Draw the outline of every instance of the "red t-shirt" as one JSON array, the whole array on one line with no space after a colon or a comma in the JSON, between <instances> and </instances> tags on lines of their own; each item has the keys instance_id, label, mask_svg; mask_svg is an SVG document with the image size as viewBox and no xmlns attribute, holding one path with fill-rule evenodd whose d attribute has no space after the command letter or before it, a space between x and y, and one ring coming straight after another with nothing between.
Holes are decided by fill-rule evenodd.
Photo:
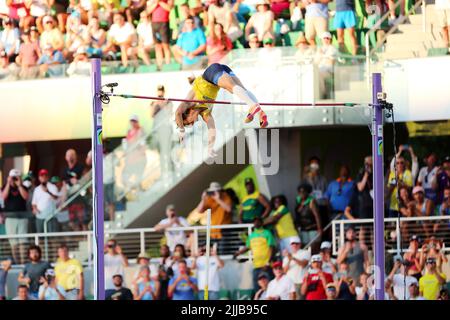
<instances>
[{"instance_id":1,"label":"red t-shirt","mask_svg":"<svg viewBox=\"0 0 450 320\"><path fill-rule=\"evenodd\" d=\"M39 52L39 47L37 42L32 42L28 43L22 43L20 47L19 56L20 54L22 66L32 66L36 65L39 58L38 54Z\"/></svg>"},{"instance_id":2,"label":"red t-shirt","mask_svg":"<svg viewBox=\"0 0 450 320\"><path fill-rule=\"evenodd\" d=\"M315 274L309 274L307 278L307 285L308 287L306 295L306 300L325 300L326 298L326 294L325 289L321 280L318 274L314 273ZM331 282L333 282L333 278L331 274L324 272L325 279L327 284Z\"/></svg>"},{"instance_id":3,"label":"red t-shirt","mask_svg":"<svg viewBox=\"0 0 450 320\"><path fill-rule=\"evenodd\" d=\"M153 11L151 16L152 22L169 22L169 14L171 13L163 8L158 4L155 10ZM168 0L160 0L160 2L168 3Z\"/></svg>"},{"instance_id":4,"label":"red t-shirt","mask_svg":"<svg viewBox=\"0 0 450 320\"><path fill-rule=\"evenodd\" d=\"M232 49L232 44L230 39L226 36L225 39L225 47L227 51L224 50L218 51L216 53L208 55L209 63L217 63L226 55L225 52L227 52ZM211 47L211 49L222 48L223 44L222 45L222 41L219 40L213 41L212 37L208 37L207 42L207 46Z\"/></svg>"}]
</instances>

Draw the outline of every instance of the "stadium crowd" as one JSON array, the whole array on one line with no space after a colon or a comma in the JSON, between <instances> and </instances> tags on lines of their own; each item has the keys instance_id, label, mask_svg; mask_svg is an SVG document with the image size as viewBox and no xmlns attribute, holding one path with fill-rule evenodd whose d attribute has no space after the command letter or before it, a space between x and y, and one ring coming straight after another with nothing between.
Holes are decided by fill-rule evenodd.
<instances>
[{"instance_id":1,"label":"stadium crowd","mask_svg":"<svg viewBox=\"0 0 450 320\"><path fill-rule=\"evenodd\" d=\"M99 57L106 61L119 61L124 68L136 62L146 65L156 64L158 69L171 63L173 57L185 69L196 69L218 61L234 48L241 47L256 48L263 47L268 48L285 44L283 38L289 31L304 29L294 43L299 49L299 55L304 57L307 50L307 57L315 51L318 40L326 46L330 46L332 37L329 32L329 19L333 18L333 27L336 31L337 47L344 53L344 32L348 33L351 45L351 54L356 54L359 50L355 30L357 23L355 0L337 0L333 10L329 9L329 0L318 1L308 0L295 1L281 0L237 0L233 1L213 0L148 0L116 0L112 1L98 0L0 0L0 77L8 79L62 76L65 72L69 75L84 75L89 73L89 57ZM393 25L400 22L405 14L404 0L399 17L395 14L394 1L367 1L364 9L368 16L373 16L377 19L390 9L389 25ZM318 49L316 60L324 58L335 59L336 49ZM438 7L444 17L447 11ZM447 29L443 25L444 34L448 36ZM62 64L69 64L66 71ZM156 58L153 63L151 56Z\"/></svg>"},{"instance_id":2,"label":"stadium crowd","mask_svg":"<svg viewBox=\"0 0 450 320\"><path fill-rule=\"evenodd\" d=\"M318 157L310 158L298 187L298 196L288 200L295 203L294 212L290 212L285 195L277 195L269 199L257 190L254 180L246 177L244 184L247 195L239 199L233 189L224 189L218 182L212 182L201 196L195 212L201 214L211 208L211 225L226 225L234 223L253 223L255 228L233 255L240 262L245 252L251 251L253 259L253 284L256 299L373 299L373 276L371 252L373 237L363 226L346 227L345 232L345 243L340 247L336 257L332 256L329 230L326 226L334 219L369 219L373 217L372 158L368 156L354 179L347 165L342 165L336 178L328 179L320 173L321 161ZM190 299L203 296L205 259L205 245L200 245L200 250L196 253L191 233L167 229L173 227L188 227L193 222L178 215L173 204L166 207L166 217L155 226L156 231L165 233L166 244L162 246L157 265L149 263L150 257L144 253L136 259L140 267L132 283L124 284L124 268L128 266L128 260L115 239L109 240L105 249L106 285L112 299ZM51 177L45 168L38 172L38 183L29 175L22 178L18 170L12 169L2 190L3 218L8 236L28 233L30 217L28 209L34 219L34 230L43 232L43 221L48 220L47 231L70 230L85 230L89 228L90 215L89 202L81 196L70 204L63 219L51 216L55 208L63 202L69 190L84 177L91 163L89 154L84 165L79 161L75 150L69 149L66 153L67 165L60 176ZM444 244L438 233L449 228L448 221L402 221L400 225L403 242L409 240L409 248L402 256L386 253L386 299L443 299L447 296L446 279L443 268L448 262L443 250ZM424 159L424 165L419 171L419 161L411 146L400 145L398 153L387 168L385 217L419 217L448 216L450 208L450 157L444 157L439 164L436 154L430 153ZM50 297L56 299L68 298L71 288L58 279L58 267L53 272L49 264L40 262L40 249L33 246L27 248L27 243L20 238L9 238L13 256L2 262L0 280L5 278L11 263L29 261L19 278L18 296L28 295L35 298ZM224 264L219 255L229 254L226 229L213 229L211 233L212 248L210 298L217 299L220 291L218 271ZM395 230L387 225L387 246L395 247ZM75 282L79 291L73 292L71 298L82 298L82 276ZM59 260L67 261L67 246L61 246L58 251Z\"/></svg>"}]
</instances>

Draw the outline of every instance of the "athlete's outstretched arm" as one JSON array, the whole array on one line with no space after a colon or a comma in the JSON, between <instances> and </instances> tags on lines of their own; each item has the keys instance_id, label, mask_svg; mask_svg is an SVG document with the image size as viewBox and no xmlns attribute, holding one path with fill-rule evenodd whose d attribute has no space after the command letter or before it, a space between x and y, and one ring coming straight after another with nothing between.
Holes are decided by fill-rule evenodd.
<instances>
[{"instance_id":1,"label":"athlete's outstretched arm","mask_svg":"<svg viewBox=\"0 0 450 320\"><path fill-rule=\"evenodd\" d=\"M186 102L182 102L177 109L175 115L175 121L181 133L182 132L185 130L182 116L185 111L190 107L192 106L192 103ZM188 94L186 99L194 99L195 95L194 91L191 89Z\"/></svg>"}]
</instances>

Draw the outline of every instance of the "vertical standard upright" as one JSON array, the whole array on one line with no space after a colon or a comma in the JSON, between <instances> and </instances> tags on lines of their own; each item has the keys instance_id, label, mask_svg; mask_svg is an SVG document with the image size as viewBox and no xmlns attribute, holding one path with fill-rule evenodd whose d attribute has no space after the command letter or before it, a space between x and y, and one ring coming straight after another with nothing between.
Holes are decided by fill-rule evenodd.
<instances>
[{"instance_id":1,"label":"vertical standard upright","mask_svg":"<svg viewBox=\"0 0 450 320\"><path fill-rule=\"evenodd\" d=\"M93 108L92 137L92 154L93 208L93 223L94 267L94 296L95 300L105 300L104 255L104 215L103 192L103 154L102 131L102 103L100 99L101 81L101 59L91 59L91 76L92 86Z\"/></svg>"},{"instance_id":2,"label":"vertical standard upright","mask_svg":"<svg viewBox=\"0 0 450 320\"><path fill-rule=\"evenodd\" d=\"M373 110L372 127L372 146L373 168L373 185L374 197L373 201L374 223L374 237L375 267L374 271L375 281L375 300L384 300L385 255L384 232L384 178L383 155L383 107L381 101L383 97L381 82L381 73L374 73L372 77Z\"/></svg>"}]
</instances>

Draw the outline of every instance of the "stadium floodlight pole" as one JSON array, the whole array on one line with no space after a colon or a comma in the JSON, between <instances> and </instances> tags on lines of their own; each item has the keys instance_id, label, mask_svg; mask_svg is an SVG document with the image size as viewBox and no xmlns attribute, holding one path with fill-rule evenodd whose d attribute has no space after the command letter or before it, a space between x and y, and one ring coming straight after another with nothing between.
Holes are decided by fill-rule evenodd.
<instances>
[{"instance_id":1,"label":"stadium floodlight pole","mask_svg":"<svg viewBox=\"0 0 450 320\"><path fill-rule=\"evenodd\" d=\"M209 274L210 254L210 243L211 223L211 209L207 209L207 224L206 233L207 231L206 240L206 261L205 278L204 299L205 300L209 300Z\"/></svg>"},{"instance_id":2,"label":"stadium floodlight pole","mask_svg":"<svg viewBox=\"0 0 450 320\"><path fill-rule=\"evenodd\" d=\"M93 215L93 231L94 274L94 300L105 300L104 255L104 215L103 192L103 153L102 130L102 101L100 100L101 82L101 60L97 58L91 59L91 79L92 85L93 107L92 138L92 157Z\"/></svg>"},{"instance_id":3,"label":"stadium floodlight pole","mask_svg":"<svg viewBox=\"0 0 450 320\"><path fill-rule=\"evenodd\" d=\"M385 290L384 286L385 268L384 220L384 184L383 151L383 106L381 102L383 98L381 79L381 73L374 73L372 76L373 112L372 121L372 146L373 168L373 185L374 197L373 201L374 223L374 236L375 266L374 270L375 284L375 300L384 300Z\"/></svg>"}]
</instances>

